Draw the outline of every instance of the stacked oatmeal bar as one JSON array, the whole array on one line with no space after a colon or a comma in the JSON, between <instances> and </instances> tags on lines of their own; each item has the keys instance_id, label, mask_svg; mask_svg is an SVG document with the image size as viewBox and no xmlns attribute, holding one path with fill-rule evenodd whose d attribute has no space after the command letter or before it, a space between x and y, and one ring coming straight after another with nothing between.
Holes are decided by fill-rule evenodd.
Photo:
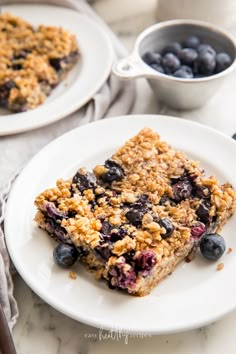
<instances>
[{"instance_id":1,"label":"stacked oatmeal bar","mask_svg":"<svg viewBox=\"0 0 236 354\"><path fill-rule=\"evenodd\" d=\"M148 294L157 283L173 271L176 265L192 253L201 236L206 232L219 231L236 209L236 192L228 182L221 186L214 176L206 177L196 161L191 160L182 152L176 151L167 143L161 140L159 135L148 128L144 128L141 132L128 141L109 159L102 165L95 166L92 174L81 167L72 178L66 181L59 179L56 186L41 193L36 199L35 204L38 210L35 219L38 225L57 241L61 243L73 244L79 252L81 261L92 271L96 273L96 277L105 279L111 288L122 289L131 294L141 296Z\"/></svg>"}]
</instances>

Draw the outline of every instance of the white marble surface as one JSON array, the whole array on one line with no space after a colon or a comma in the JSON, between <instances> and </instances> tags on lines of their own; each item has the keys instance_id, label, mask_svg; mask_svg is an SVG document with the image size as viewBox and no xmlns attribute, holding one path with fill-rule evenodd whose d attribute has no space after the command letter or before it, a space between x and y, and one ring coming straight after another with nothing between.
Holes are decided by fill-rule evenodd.
<instances>
[{"instance_id":1,"label":"white marble surface","mask_svg":"<svg viewBox=\"0 0 236 354\"><path fill-rule=\"evenodd\" d=\"M33 293L19 276L15 276L15 294L19 305L20 315L18 322L14 329L13 333L18 354L114 354L118 353L131 354L147 353L154 354L234 354L236 349L236 337L234 333L236 326L236 312L231 313L216 323L203 328L178 334L157 336L148 336L144 338L127 336L119 338L113 334L81 324L61 314L46 304ZM236 76L234 76L208 105L199 110L190 112L174 112L158 104L145 80L140 79L137 83L137 98L134 108L134 113L159 113L177 115L201 122L212 126L230 135L236 131L236 104L234 108L236 85ZM155 22L155 16L156 0L150 0L98 0L93 2L95 9L111 26L129 50L131 49L138 33L147 26Z\"/></svg>"}]
</instances>

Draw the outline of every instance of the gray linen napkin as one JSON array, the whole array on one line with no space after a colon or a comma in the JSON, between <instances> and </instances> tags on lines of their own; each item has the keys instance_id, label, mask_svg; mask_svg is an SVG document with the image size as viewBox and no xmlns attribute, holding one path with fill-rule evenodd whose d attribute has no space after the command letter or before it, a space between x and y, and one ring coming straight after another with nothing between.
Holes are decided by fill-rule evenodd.
<instances>
[{"instance_id":1,"label":"gray linen napkin","mask_svg":"<svg viewBox=\"0 0 236 354\"><path fill-rule=\"evenodd\" d=\"M135 95L135 88L133 83L129 82L124 83L112 75L110 76L100 90L95 95L88 104L77 112L60 121L46 127L36 130L16 135L8 136L0 138L0 164L1 168L0 179L0 268L0 300L6 315L10 328L12 328L16 321L18 313L16 301L13 296L13 285L9 269L10 263L5 244L4 237L3 223L4 217L4 209L8 193L10 189L12 180L16 174L29 159L38 151L49 142L64 133L78 126L109 116L120 115L128 113L132 107ZM116 59L119 59L127 54L120 42L103 21L97 16L86 2L79 0L50 0L38 2L39 4L46 3L71 8L86 14L100 24L106 31L110 37L113 44ZM37 3L36 0L0 0L0 5L15 3Z\"/></svg>"}]
</instances>

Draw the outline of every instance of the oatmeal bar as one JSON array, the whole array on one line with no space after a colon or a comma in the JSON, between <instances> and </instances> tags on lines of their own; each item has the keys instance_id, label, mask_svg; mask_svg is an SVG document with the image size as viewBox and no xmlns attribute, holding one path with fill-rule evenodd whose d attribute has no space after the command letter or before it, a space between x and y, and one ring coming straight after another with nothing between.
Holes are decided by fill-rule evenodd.
<instances>
[{"instance_id":1,"label":"oatmeal bar","mask_svg":"<svg viewBox=\"0 0 236 354\"><path fill-rule=\"evenodd\" d=\"M44 229L58 242L73 243L79 251L83 263L91 270L95 272L97 278L104 278L111 288L123 289L132 295L145 296L159 281L172 272L177 264L194 252L196 245L203 234L210 231L219 231L234 211L236 207L236 192L228 182L221 186L214 176L206 177L196 161L190 159L182 152L176 151L168 144L160 139L159 135L148 128L144 128L141 132L130 140L102 165L96 166L91 174L84 167L77 171L73 178L66 181L59 179L55 188L48 189L37 197L35 203L38 209L35 219L39 226Z\"/></svg>"},{"instance_id":2,"label":"oatmeal bar","mask_svg":"<svg viewBox=\"0 0 236 354\"><path fill-rule=\"evenodd\" d=\"M79 57L78 45L75 36L61 28L41 25L36 29L28 23L19 18L7 13L0 14L0 106L7 108L15 112L20 112L32 109L43 103L52 90L58 85L65 75L77 61Z\"/></svg>"}]
</instances>

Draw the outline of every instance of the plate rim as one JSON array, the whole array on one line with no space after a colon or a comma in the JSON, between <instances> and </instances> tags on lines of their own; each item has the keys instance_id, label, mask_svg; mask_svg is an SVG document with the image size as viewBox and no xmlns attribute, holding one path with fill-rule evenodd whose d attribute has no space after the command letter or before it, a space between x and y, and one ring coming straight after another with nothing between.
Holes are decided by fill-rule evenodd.
<instances>
[{"instance_id":1,"label":"plate rim","mask_svg":"<svg viewBox=\"0 0 236 354\"><path fill-rule=\"evenodd\" d=\"M32 116L30 118L31 123L23 127L19 126L15 128L10 124L6 127L0 127L0 136L14 135L20 133L31 131L47 126L63 119L70 115L76 111L84 107L89 101L99 90L103 85L109 76L111 72L112 66L114 59L114 49L110 38L101 24L98 23L86 14L80 12L73 9L61 7L56 6L48 4L43 4L24 3L20 4L3 4L3 10L13 7L35 7L46 8L66 11L68 14L71 13L81 19L82 17L90 26L94 27L101 37L103 37L104 44L107 49L107 65L104 69L103 75L101 78L91 85L89 92L83 100L79 101L79 105L76 101L72 104L71 104L61 112L62 111L55 111L58 113L50 113L50 119L44 122L38 119L39 120L34 121L36 114L48 114L44 111L48 107L44 103L32 110L26 112L9 114L10 116L16 119ZM65 90L56 100L62 98L66 92ZM55 105L54 99L50 104ZM8 118L8 115L4 116L0 116L2 117Z\"/></svg>"},{"instance_id":2,"label":"plate rim","mask_svg":"<svg viewBox=\"0 0 236 354\"><path fill-rule=\"evenodd\" d=\"M115 328L111 328L111 325L104 325L102 319L94 318L93 319L80 316L80 318L64 308L62 303L53 303L50 297L48 298L41 289L31 285L26 273L21 268L20 271L13 252L13 257L11 257L19 273L28 286L44 300L48 304L60 312L78 321L82 322L91 326L108 330L119 331L126 333L138 334L142 333L151 334L164 334L182 332L180 331L195 329L213 322L224 316L236 308L236 300L234 306L230 306L222 311L219 312L207 320L204 318L201 322L197 321L197 322L192 321L191 325L187 324L174 329L173 328L155 331L155 329L151 330L145 329L141 331L138 327L127 329L119 328L119 325ZM14 194L15 188L17 191L17 186L21 178L30 166L38 157L38 155L43 154L53 145L58 143L62 138L71 134L76 134L76 131L80 130L92 124L93 126L106 124L107 121L125 119L129 118L130 119L142 117L145 119L147 117L155 117L155 119L162 118L170 121L175 120L179 120L185 124L192 126L196 125L213 133L222 137L232 144L236 149L236 142L230 137L215 129L200 123L191 121L177 117L171 116L148 114L134 114L132 115L127 115L114 117L110 117L107 119L101 120L78 127L66 133L55 139L38 152L28 163L14 182L9 195L8 202L6 206L6 211L4 223L6 238L6 242L9 253L11 256L11 246L8 242L8 238L7 236L9 223L7 224L6 220L7 220L10 207Z\"/></svg>"}]
</instances>

